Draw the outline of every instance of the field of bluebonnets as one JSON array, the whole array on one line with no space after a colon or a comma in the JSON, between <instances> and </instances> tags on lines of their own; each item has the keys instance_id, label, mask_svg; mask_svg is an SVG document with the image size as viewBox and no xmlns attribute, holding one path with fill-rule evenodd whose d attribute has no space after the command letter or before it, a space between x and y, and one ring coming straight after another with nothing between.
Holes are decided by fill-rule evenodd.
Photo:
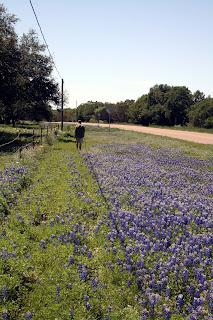
<instances>
[{"instance_id":1,"label":"field of bluebonnets","mask_svg":"<svg viewBox=\"0 0 213 320\"><path fill-rule=\"evenodd\" d=\"M213 209L213 147L166 138L142 134L96 128L87 128L82 152L76 152L73 135L73 127L69 127L49 144L37 148L34 152L27 149L21 160L9 154L1 155L0 190L0 242L1 246L0 259L0 315L2 319L138 319L174 319L212 319L213 315Z\"/></svg>"}]
</instances>

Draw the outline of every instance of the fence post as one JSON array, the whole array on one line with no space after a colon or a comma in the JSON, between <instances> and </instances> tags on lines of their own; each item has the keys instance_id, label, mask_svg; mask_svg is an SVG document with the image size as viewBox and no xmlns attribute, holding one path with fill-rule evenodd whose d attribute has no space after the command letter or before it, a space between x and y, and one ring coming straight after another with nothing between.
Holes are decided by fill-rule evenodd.
<instances>
[{"instance_id":1,"label":"fence post","mask_svg":"<svg viewBox=\"0 0 213 320\"><path fill-rule=\"evenodd\" d=\"M34 127L33 130L33 151L34 149L34 143L35 145L34 138Z\"/></svg>"},{"instance_id":2,"label":"fence post","mask_svg":"<svg viewBox=\"0 0 213 320\"><path fill-rule=\"evenodd\" d=\"M40 142L42 146L42 126L41 128L41 135L40 139L41 141Z\"/></svg>"},{"instance_id":3,"label":"fence post","mask_svg":"<svg viewBox=\"0 0 213 320\"><path fill-rule=\"evenodd\" d=\"M19 130L19 149L20 159L21 157L21 130Z\"/></svg>"}]
</instances>

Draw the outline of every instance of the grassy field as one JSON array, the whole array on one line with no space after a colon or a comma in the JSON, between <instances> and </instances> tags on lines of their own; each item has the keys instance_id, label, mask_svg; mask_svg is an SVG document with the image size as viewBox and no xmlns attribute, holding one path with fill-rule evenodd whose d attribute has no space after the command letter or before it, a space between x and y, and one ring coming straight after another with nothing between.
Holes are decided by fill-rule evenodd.
<instances>
[{"instance_id":1,"label":"grassy field","mask_svg":"<svg viewBox=\"0 0 213 320\"><path fill-rule=\"evenodd\" d=\"M178 140L138 133L87 126L82 152L76 150L74 138L74 126L70 125L64 127L64 132L50 133L47 139L44 134L42 147L39 140L35 149L23 147L21 160L18 153L12 148L0 151L0 245L0 316L4 319L31 319L44 320L67 319L140 319L212 319L213 311L213 299L212 218L213 146L202 145ZM16 138L17 129L1 128L8 140ZM32 128L27 128L28 132L30 137Z\"/></svg>"}]
</instances>

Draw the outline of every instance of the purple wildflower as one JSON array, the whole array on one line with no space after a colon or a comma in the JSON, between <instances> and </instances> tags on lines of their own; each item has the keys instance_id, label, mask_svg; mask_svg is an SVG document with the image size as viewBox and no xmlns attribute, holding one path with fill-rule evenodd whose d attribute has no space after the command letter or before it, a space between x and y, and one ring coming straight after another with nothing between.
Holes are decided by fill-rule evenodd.
<instances>
[{"instance_id":1,"label":"purple wildflower","mask_svg":"<svg viewBox=\"0 0 213 320\"><path fill-rule=\"evenodd\" d=\"M1 300L6 299L8 290L6 285L5 284L2 288L1 299L3 299Z\"/></svg>"},{"instance_id":2,"label":"purple wildflower","mask_svg":"<svg viewBox=\"0 0 213 320\"><path fill-rule=\"evenodd\" d=\"M3 320L7 320L8 319L7 316L8 318L8 314L7 310L3 310L2 314L2 318Z\"/></svg>"},{"instance_id":3,"label":"purple wildflower","mask_svg":"<svg viewBox=\"0 0 213 320\"><path fill-rule=\"evenodd\" d=\"M88 253L88 258L91 258L92 254L92 250L89 250Z\"/></svg>"},{"instance_id":4,"label":"purple wildflower","mask_svg":"<svg viewBox=\"0 0 213 320\"><path fill-rule=\"evenodd\" d=\"M89 302L87 302L85 307L86 307L87 312L89 310L91 306Z\"/></svg>"},{"instance_id":5,"label":"purple wildflower","mask_svg":"<svg viewBox=\"0 0 213 320\"><path fill-rule=\"evenodd\" d=\"M25 315L25 319L28 320L32 319L32 314L28 311Z\"/></svg>"},{"instance_id":6,"label":"purple wildflower","mask_svg":"<svg viewBox=\"0 0 213 320\"><path fill-rule=\"evenodd\" d=\"M179 294L177 302L177 306L179 310L180 312L183 306L183 295L181 294Z\"/></svg>"},{"instance_id":7,"label":"purple wildflower","mask_svg":"<svg viewBox=\"0 0 213 320\"><path fill-rule=\"evenodd\" d=\"M60 294L60 287L58 284L56 287L56 292L55 290L56 296L55 300L56 302L57 298L59 298Z\"/></svg>"},{"instance_id":8,"label":"purple wildflower","mask_svg":"<svg viewBox=\"0 0 213 320\"><path fill-rule=\"evenodd\" d=\"M84 281L88 280L87 279L87 270L85 269L83 270L82 271L79 277Z\"/></svg>"},{"instance_id":9,"label":"purple wildflower","mask_svg":"<svg viewBox=\"0 0 213 320\"><path fill-rule=\"evenodd\" d=\"M44 240L41 240L41 249L46 249L45 242Z\"/></svg>"}]
</instances>

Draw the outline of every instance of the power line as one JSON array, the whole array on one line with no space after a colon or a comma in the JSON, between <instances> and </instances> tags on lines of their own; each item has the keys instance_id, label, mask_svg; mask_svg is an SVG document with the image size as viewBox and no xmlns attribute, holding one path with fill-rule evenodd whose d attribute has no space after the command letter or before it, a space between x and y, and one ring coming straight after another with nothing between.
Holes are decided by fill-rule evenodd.
<instances>
[{"instance_id":1,"label":"power line","mask_svg":"<svg viewBox=\"0 0 213 320\"><path fill-rule=\"evenodd\" d=\"M60 78L62 79L62 78L57 68L52 56L47 43L45 39L44 34L43 34L41 26L39 22L35 11L32 3L31 0L29 0L30 3L36 19L37 23L39 27L45 43L47 49L54 65L57 72Z\"/></svg>"}]
</instances>

